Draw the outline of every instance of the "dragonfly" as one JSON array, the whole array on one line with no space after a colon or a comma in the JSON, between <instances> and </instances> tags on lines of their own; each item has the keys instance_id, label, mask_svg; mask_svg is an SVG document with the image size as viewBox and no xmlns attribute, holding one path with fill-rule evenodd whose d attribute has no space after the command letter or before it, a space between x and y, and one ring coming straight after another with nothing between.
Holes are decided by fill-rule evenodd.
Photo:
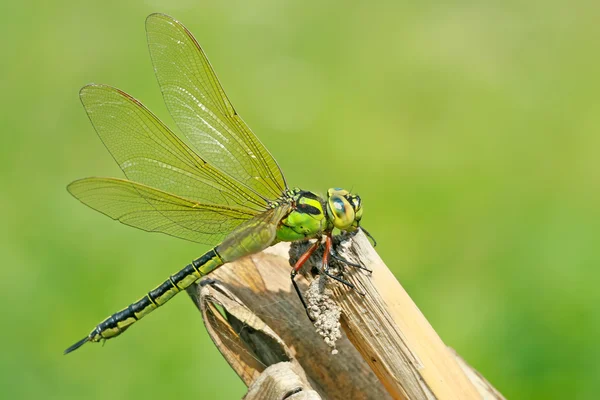
<instances>
[{"instance_id":1,"label":"dragonfly","mask_svg":"<svg viewBox=\"0 0 600 400\"><path fill-rule=\"evenodd\" d=\"M169 112L188 142L180 138L140 102L125 92L107 85L91 84L81 88L80 98L90 120L100 138L128 179L93 177L73 181L67 188L72 195L86 205L124 224L150 232L158 232L214 247L168 278L138 300L103 320L86 336L65 350L66 355L88 342L100 342L120 335L131 326L198 280L225 264L260 251L279 242L292 242L317 239L297 261L290 272L294 289L307 308L295 279L299 270L321 244L325 246L321 271L353 289L352 284L327 271L328 256L339 258L332 247L333 229L352 234L359 230L363 211L361 197L344 189L330 188L324 198L310 191L288 188L284 175L274 158L241 118L229 100L204 52L190 31L181 23L168 15L152 14L146 20L147 41L155 73Z\"/></svg>"}]
</instances>

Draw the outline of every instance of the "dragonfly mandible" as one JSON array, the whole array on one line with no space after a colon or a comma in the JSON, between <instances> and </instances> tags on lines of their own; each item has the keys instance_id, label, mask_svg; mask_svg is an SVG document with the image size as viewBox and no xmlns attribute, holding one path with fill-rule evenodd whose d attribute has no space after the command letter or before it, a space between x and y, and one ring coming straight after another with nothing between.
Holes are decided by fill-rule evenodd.
<instances>
[{"instance_id":1,"label":"dragonfly mandible","mask_svg":"<svg viewBox=\"0 0 600 400\"><path fill-rule=\"evenodd\" d=\"M97 342L115 337L193 283L226 263L260 251L281 241L291 242L316 238L325 242L324 265L332 252L331 237L334 228L352 233L359 229L363 210L360 197L342 189L329 189L325 198L311 192L298 189L289 189L277 162L236 112L226 95L205 54L194 37L180 22L165 14L151 14L146 21L147 40L155 72L168 110L190 145L179 138L140 102L121 90L105 85L92 84L81 88L80 98L95 130L128 179L91 177L75 181L68 186L68 191L84 204L120 222L146 231L163 233L195 242L216 246L167 279L140 299L102 321L85 337L65 350L66 355L88 342ZM317 240L290 271L293 285L303 303L302 295L294 279L302 265L319 245ZM352 285L333 275L329 275L347 285Z\"/></svg>"}]
</instances>

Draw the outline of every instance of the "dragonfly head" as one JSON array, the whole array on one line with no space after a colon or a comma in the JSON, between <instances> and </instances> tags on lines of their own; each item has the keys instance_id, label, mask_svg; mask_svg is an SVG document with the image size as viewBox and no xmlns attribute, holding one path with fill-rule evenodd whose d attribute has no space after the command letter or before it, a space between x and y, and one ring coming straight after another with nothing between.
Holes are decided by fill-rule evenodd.
<instances>
[{"instance_id":1,"label":"dragonfly head","mask_svg":"<svg viewBox=\"0 0 600 400\"><path fill-rule=\"evenodd\" d=\"M332 188L328 190L326 204L327 217L334 227L342 230L352 232L358 229L363 212L361 199L358 195L352 194L346 190L338 188Z\"/></svg>"}]
</instances>

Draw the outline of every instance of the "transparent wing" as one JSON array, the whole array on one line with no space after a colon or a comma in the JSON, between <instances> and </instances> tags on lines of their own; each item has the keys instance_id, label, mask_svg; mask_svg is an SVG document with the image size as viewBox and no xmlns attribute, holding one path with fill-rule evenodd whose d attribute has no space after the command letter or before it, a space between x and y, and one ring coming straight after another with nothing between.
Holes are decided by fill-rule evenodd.
<instances>
[{"instance_id":1,"label":"transparent wing","mask_svg":"<svg viewBox=\"0 0 600 400\"><path fill-rule=\"evenodd\" d=\"M267 198L278 198L286 189L285 180L279 167L274 159L233 108L207 58L192 34L179 22L165 14L151 14L146 21L148 44L156 75L166 104L175 122L196 150L212 164Z\"/></svg>"},{"instance_id":2,"label":"transparent wing","mask_svg":"<svg viewBox=\"0 0 600 400\"><path fill-rule=\"evenodd\" d=\"M116 88L104 85L87 85L80 90L80 97L86 111L97 133L120 167L129 179L200 203L217 204L244 207L257 211L264 211L268 200L248 186L223 173L202 159L154 115L137 100Z\"/></svg>"},{"instance_id":3,"label":"transparent wing","mask_svg":"<svg viewBox=\"0 0 600 400\"><path fill-rule=\"evenodd\" d=\"M226 236L217 249L223 260L227 262L231 261L249 254L257 253L270 246L275 242L277 230L281 221L291 210L292 205L288 203L284 203L279 206L268 210L237 226L231 233Z\"/></svg>"},{"instance_id":4,"label":"transparent wing","mask_svg":"<svg viewBox=\"0 0 600 400\"><path fill-rule=\"evenodd\" d=\"M213 205L199 203L140 184L126 180L113 178L86 178L72 182L67 188L70 193L84 204L120 222L146 231L163 233L188 240L209 245L213 245L222 241L225 236L242 224L258 215L244 208Z\"/></svg>"}]
</instances>

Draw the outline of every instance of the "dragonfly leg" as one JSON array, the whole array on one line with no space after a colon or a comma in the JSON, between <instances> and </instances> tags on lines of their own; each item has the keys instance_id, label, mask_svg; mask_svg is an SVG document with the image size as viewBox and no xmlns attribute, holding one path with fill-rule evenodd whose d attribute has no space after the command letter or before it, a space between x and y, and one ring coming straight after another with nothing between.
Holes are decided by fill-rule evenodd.
<instances>
[{"instance_id":1,"label":"dragonfly leg","mask_svg":"<svg viewBox=\"0 0 600 400\"><path fill-rule=\"evenodd\" d=\"M375 239L365 228L361 227L360 228L365 234L368 238L372 240L373 244L373 247L376 247L377 243Z\"/></svg>"},{"instance_id":2,"label":"dragonfly leg","mask_svg":"<svg viewBox=\"0 0 600 400\"><path fill-rule=\"evenodd\" d=\"M323 273L327 276L333 279L350 288L355 291L359 294L363 296L366 296L366 294L360 290L357 289L356 286L340 277L332 274L330 273L325 269L323 269Z\"/></svg>"},{"instance_id":3,"label":"dragonfly leg","mask_svg":"<svg viewBox=\"0 0 600 400\"><path fill-rule=\"evenodd\" d=\"M300 269L317 249L320 243L319 241L316 241L306 252L302 254L295 264L291 272L291 278L294 288L304 307L310 320L313 320L308 314L308 310L306 302L301 292L295 279Z\"/></svg>"},{"instance_id":4,"label":"dragonfly leg","mask_svg":"<svg viewBox=\"0 0 600 400\"><path fill-rule=\"evenodd\" d=\"M343 279L339 276L329 273L329 266L328 261L329 255L333 253L332 250L332 240L330 232L326 237L325 250L323 256L323 263L322 270L325 275L333 279L354 290L365 297L365 293L357 289L355 285Z\"/></svg>"},{"instance_id":5,"label":"dragonfly leg","mask_svg":"<svg viewBox=\"0 0 600 400\"><path fill-rule=\"evenodd\" d=\"M360 264L351 262L341 257L332 247L330 255L336 260L343 263L356 268L364 270L372 274L372 270Z\"/></svg>"},{"instance_id":6,"label":"dragonfly leg","mask_svg":"<svg viewBox=\"0 0 600 400\"><path fill-rule=\"evenodd\" d=\"M202 287L209 285L211 285L217 282L215 279L211 278L207 278L202 280L198 284Z\"/></svg>"}]
</instances>

